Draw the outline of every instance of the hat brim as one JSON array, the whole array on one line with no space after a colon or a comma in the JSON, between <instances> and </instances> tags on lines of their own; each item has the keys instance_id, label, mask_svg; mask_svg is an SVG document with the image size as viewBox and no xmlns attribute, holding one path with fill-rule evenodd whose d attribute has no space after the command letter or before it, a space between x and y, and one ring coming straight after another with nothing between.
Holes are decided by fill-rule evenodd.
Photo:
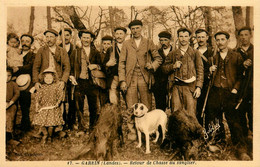
<instances>
[{"instance_id":1,"label":"hat brim","mask_svg":"<svg viewBox=\"0 0 260 167\"><path fill-rule=\"evenodd\" d=\"M24 91L25 90L30 86L31 82L31 76L28 74L22 74L22 75L19 75L16 80L20 77L23 77L21 76L24 75L28 75L27 78L28 78L27 82L23 85L19 85L17 84L20 91ZM17 82L16 81L16 83L17 83Z\"/></svg>"}]
</instances>

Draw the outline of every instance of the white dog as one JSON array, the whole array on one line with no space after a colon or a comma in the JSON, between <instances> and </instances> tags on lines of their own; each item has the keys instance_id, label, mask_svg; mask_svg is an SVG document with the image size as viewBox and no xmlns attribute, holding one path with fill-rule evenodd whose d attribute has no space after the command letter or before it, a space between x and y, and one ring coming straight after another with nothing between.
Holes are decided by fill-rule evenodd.
<instances>
[{"instance_id":1,"label":"white dog","mask_svg":"<svg viewBox=\"0 0 260 167\"><path fill-rule=\"evenodd\" d=\"M137 146L135 147L140 148L142 143L141 140L141 133L142 131L145 135L146 143L146 152L144 153L148 154L151 152L150 149L150 144L149 142L150 134L155 132L156 134L156 138L152 141L156 143L159 137L159 133L158 129L159 125L161 125L162 131L162 141L163 141L165 137L167 120L167 116L164 111L160 110L161 109L156 109L149 112L148 113L148 109L144 104L140 103L137 103L133 105L133 112L135 116L135 123L137 130L138 140L139 142Z\"/></svg>"}]
</instances>

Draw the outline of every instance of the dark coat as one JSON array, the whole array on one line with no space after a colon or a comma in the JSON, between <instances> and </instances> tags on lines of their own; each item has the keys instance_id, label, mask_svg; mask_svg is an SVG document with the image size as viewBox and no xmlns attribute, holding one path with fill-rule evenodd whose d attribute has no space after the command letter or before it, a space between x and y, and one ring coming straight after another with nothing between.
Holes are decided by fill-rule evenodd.
<instances>
[{"instance_id":1,"label":"dark coat","mask_svg":"<svg viewBox=\"0 0 260 167\"><path fill-rule=\"evenodd\" d=\"M78 48L75 50L73 50L72 55L71 53L70 60L71 70L70 75L74 76L77 80L78 79L81 71L81 61L82 49L84 48ZM91 47L90 51L89 60L91 64L96 64L100 66L102 71L104 71L103 64L102 66L101 59L99 51L92 47Z\"/></svg>"},{"instance_id":2,"label":"dark coat","mask_svg":"<svg viewBox=\"0 0 260 167\"><path fill-rule=\"evenodd\" d=\"M225 59L225 68L224 66L226 77L227 77L228 87L231 92L233 88L234 89L239 90L241 82L243 70L243 64L242 66L243 61L242 56L237 52L230 49L229 48L227 55ZM219 60L221 57L219 52L217 52L217 53L213 58L212 56L214 64L218 66L219 62ZM213 78L214 80L217 73L217 71L216 70L213 74ZM213 82L214 84L214 81Z\"/></svg>"},{"instance_id":3,"label":"dark coat","mask_svg":"<svg viewBox=\"0 0 260 167\"><path fill-rule=\"evenodd\" d=\"M13 74L16 76L20 75L21 74L30 74L30 76L32 76L32 72L33 64L35 57L35 53L34 53L31 51L29 51L23 58L23 66L19 67L19 70L15 73Z\"/></svg>"},{"instance_id":4,"label":"dark coat","mask_svg":"<svg viewBox=\"0 0 260 167\"><path fill-rule=\"evenodd\" d=\"M67 82L70 72L70 64L68 55L65 49L62 48L58 46L56 46L56 49L54 57L55 62L55 68L58 75L59 79L65 82ZM33 66L33 81L34 83L39 82L39 74L49 67L49 48L48 46L44 46L40 48L37 53L35 59Z\"/></svg>"},{"instance_id":5,"label":"dark coat","mask_svg":"<svg viewBox=\"0 0 260 167\"><path fill-rule=\"evenodd\" d=\"M70 56L71 55L74 48L74 46L71 42L70 44L70 48L68 52L67 51L69 58ZM58 46L63 47L63 44L62 43Z\"/></svg>"},{"instance_id":6,"label":"dark coat","mask_svg":"<svg viewBox=\"0 0 260 167\"><path fill-rule=\"evenodd\" d=\"M108 49L106 55L104 59L103 66L105 67L105 71L107 79L108 88L112 87L111 86L112 81L114 76L118 76L118 68L119 56L120 52L117 45L115 45L116 50L115 53L116 65L110 67L106 67L106 63L109 61L110 57L110 56L113 52L113 51L112 47Z\"/></svg>"}]
</instances>

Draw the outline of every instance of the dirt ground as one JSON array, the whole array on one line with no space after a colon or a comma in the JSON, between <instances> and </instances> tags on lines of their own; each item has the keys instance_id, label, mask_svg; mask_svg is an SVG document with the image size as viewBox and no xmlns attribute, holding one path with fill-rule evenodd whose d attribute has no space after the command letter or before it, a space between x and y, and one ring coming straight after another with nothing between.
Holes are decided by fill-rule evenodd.
<instances>
[{"instance_id":1,"label":"dirt ground","mask_svg":"<svg viewBox=\"0 0 260 167\"><path fill-rule=\"evenodd\" d=\"M82 147L84 142L88 139L89 134L78 130L68 131L66 136L63 138L54 137L54 140L50 143L48 143L43 146L40 141L41 140L30 135L34 132L29 132L25 134L18 129L16 132L17 134L16 138L20 142L18 145L8 144L6 146L6 161L48 161L67 160L71 160L75 156L78 150ZM144 160L159 160L163 161L176 160L182 160L182 157L172 158L172 157L176 152L175 150L164 148L166 149L160 149L160 143L154 143L150 142L151 150L152 154L145 154L145 145L143 144L141 148L136 148L137 141L132 142L126 142L122 147L118 147L118 153L114 155L113 160L116 161ZM200 151L198 160L205 160L209 161L216 160L236 160L233 150L234 150L230 145L230 136L231 135L227 134L227 145L221 148L217 151L213 153L206 146ZM83 112L87 119L88 117L88 112ZM19 113L17 117L19 121ZM84 109L87 111L87 107Z\"/></svg>"}]
</instances>

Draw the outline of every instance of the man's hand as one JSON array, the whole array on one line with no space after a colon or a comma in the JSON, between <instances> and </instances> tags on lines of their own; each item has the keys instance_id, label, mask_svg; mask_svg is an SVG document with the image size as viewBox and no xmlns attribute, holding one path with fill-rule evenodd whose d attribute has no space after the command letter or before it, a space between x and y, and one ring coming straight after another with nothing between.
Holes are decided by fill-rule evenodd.
<instances>
[{"instance_id":1,"label":"man's hand","mask_svg":"<svg viewBox=\"0 0 260 167\"><path fill-rule=\"evenodd\" d=\"M194 92L193 97L195 98L199 98L201 94L201 88L199 87L197 87Z\"/></svg>"},{"instance_id":2,"label":"man's hand","mask_svg":"<svg viewBox=\"0 0 260 167\"><path fill-rule=\"evenodd\" d=\"M15 73L20 69L18 67L13 67L13 73Z\"/></svg>"},{"instance_id":3,"label":"man's hand","mask_svg":"<svg viewBox=\"0 0 260 167\"><path fill-rule=\"evenodd\" d=\"M96 64L91 64L89 65L88 66L89 70L99 69L97 68L100 67Z\"/></svg>"},{"instance_id":4,"label":"man's hand","mask_svg":"<svg viewBox=\"0 0 260 167\"><path fill-rule=\"evenodd\" d=\"M64 81L59 81L58 85L59 89L62 89L63 90L65 86L65 85Z\"/></svg>"},{"instance_id":5,"label":"man's hand","mask_svg":"<svg viewBox=\"0 0 260 167\"><path fill-rule=\"evenodd\" d=\"M42 86L38 81L36 84L35 82L35 89L38 91Z\"/></svg>"},{"instance_id":6,"label":"man's hand","mask_svg":"<svg viewBox=\"0 0 260 167\"><path fill-rule=\"evenodd\" d=\"M116 60L114 59L110 59L106 64L107 67L115 66L116 64Z\"/></svg>"},{"instance_id":7,"label":"man's hand","mask_svg":"<svg viewBox=\"0 0 260 167\"><path fill-rule=\"evenodd\" d=\"M77 84L76 80L74 76L69 76L69 79L73 85L78 85L78 82Z\"/></svg>"},{"instance_id":8,"label":"man's hand","mask_svg":"<svg viewBox=\"0 0 260 167\"><path fill-rule=\"evenodd\" d=\"M149 71L155 70L154 69L151 63L146 63L145 68Z\"/></svg>"},{"instance_id":9,"label":"man's hand","mask_svg":"<svg viewBox=\"0 0 260 167\"><path fill-rule=\"evenodd\" d=\"M243 64L246 69L252 65L252 60L248 59L244 61Z\"/></svg>"},{"instance_id":10,"label":"man's hand","mask_svg":"<svg viewBox=\"0 0 260 167\"><path fill-rule=\"evenodd\" d=\"M174 65L173 66L174 69L176 69L181 67L182 63L181 61L176 61Z\"/></svg>"},{"instance_id":11,"label":"man's hand","mask_svg":"<svg viewBox=\"0 0 260 167\"><path fill-rule=\"evenodd\" d=\"M217 69L217 65L212 65L209 69L209 70L211 74Z\"/></svg>"},{"instance_id":12,"label":"man's hand","mask_svg":"<svg viewBox=\"0 0 260 167\"><path fill-rule=\"evenodd\" d=\"M236 89L232 89L231 93L236 94L237 94L238 91Z\"/></svg>"},{"instance_id":13,"label":"man's hand","mask_svg":"<svg viewBox=\"0 0 260 167\"><path fill-rule=\"evenodd\" d=\"M125 93L127 90L127 85L125 81L123 81L120 85L120 89Z\"/></svg>"}]
</instances>

